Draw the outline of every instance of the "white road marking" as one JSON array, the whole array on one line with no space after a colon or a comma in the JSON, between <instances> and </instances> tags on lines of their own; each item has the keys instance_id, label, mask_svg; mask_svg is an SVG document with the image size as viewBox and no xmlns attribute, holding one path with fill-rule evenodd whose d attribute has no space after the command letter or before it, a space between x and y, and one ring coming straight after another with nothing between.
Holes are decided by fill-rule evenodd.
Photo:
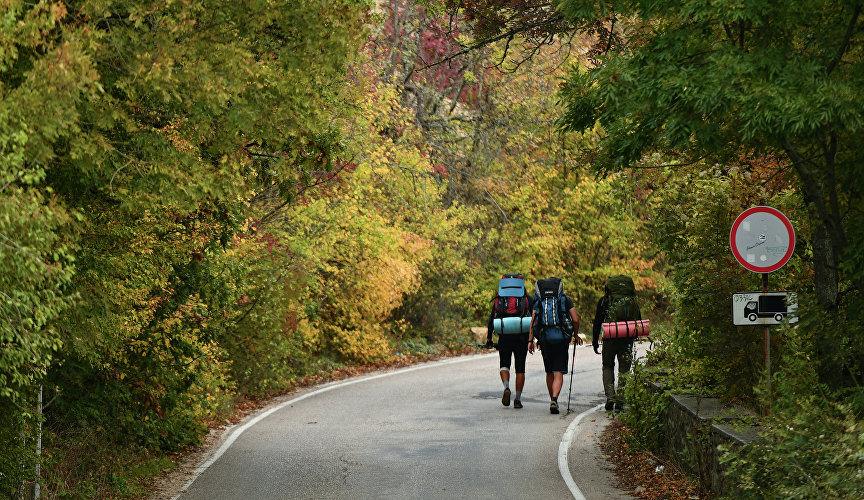
<instances>
[{"instance_id":1,"label":"white road marking","mask_svg":"<svg viewBox=\"0 0 864 500\"><path fill-rule=\"evenodd\" d=\"M584 496L579 488L576 484L570 472L568 460L568 452L580 421L587 415L593 412L598 411L605 406L601 404L587 410L575 417L566 430L559 445L558 454L558 465L560 473L572 494L575 500L585 500Z\"/></svg>"},{"instance_id":2,"label":"white road marking","mask_svg":"<svg viewBox=\"0 0 864 500\"><path fill-rule=\"evenodd\" d=\"M284 402L264 412L233 430L230 436L216 451L212 456L195 470L192 476L179 493L171 500L178 500L182 494L188 490L197 478L211 466L236 440L242 433L271 414L285 407L310 397L338 388L362 382L374 380L393 375L434 367L475 360L479 357L486 357L497 356L497 353L462 357L404 368L368 377L360 378L339 382L335 382L293 399ZM560 462L560 447L559 449L559 464Z\"/></svg>"}]
</instances>

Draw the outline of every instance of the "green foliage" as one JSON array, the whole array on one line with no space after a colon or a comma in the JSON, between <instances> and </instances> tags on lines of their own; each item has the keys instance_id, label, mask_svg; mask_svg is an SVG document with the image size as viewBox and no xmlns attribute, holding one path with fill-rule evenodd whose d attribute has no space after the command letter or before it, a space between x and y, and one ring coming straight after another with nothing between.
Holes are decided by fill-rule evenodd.
<instances>
[{"instance_id":1,"label":"green foliage","mask_svg":"<svg viewBox=\"0 0 864 500\"><path fill-rule=\"evenodd\" d=\"M43 375L55 352L61 345L50 323L69 306L72 299L61 291L73 274L74 250L63 238L70 223L68 213L52 198L47 198L34 188L8 185L13 179L8 179L4 195L0 200L0 319L0 398L15 401L21 396L21 391L30 386Z\"/></svg>"},{"instance_id":2,"label":"green foliage","mask_svg":"<svg viewBox=\"0 0 864 500\"><path fill-rule=\"evenodd\" d=\"M315 373L315 352L297 329L297 325L303 321L303 309L298 301L305 278L292 256L268 234L251 232L237 239L222 260L226 275L241 294L235 301L233 314L226 320L222 329L214 335L231 362L228 366L238 394L264 395L290 386L297 378Z\"/></svg>"},{"instance_id":3,"label":"green foliage","mask_svg":"<svg viewBox=\"0 0 864 500\"><path fill-rule=\"evenodd\" d=\"M152 487L149 480L173 466L171 460L160 453L132 450L103 441L94 429L67 429L59 433L46 435L42 460L43 479L41 490L43 497L73 500L99 498L138 499L147 497Z\"/></svg>"},{"instance_id":4,"label":"green foliage","mask_svg":"<svg viewBox=\"0 0 864 500\"><path fill-rule=\"evenodd\" d=\"M753 327L735 327L731 325L731 295L736 292L762 289L758 277L745 270L735 262L728 245L728 234L734 217L767 193L759 192L760 170L743 171L734 166L726 172L702 165L664 181L664 187L654 192L651 202L652 219L648 226L654 242L668 266L665 287L670 299L675 321L670 333L669 357L678 377L688 381L693 389L713 393L719 391L728 399L751 396L753 384L761 374L761 329ZM770 286L774 289L798 290L802 281L806 283L808 267L799 250L788 265L771 275ZM793 215L799 207L794 196L782 191L769 196L767 203ZM798 219L792 223L800 230L804 229Z\"/></svg>"},{"instance_id":5,"label":"green foliage","mask_svg":"<svg viewBox=\"0 0 864 500\"><path fill-rule=\"evenodd\" d=\"M814 282L820 303L828 309L838 305L838 270L844 271L857 289L861 289L860 247L850 245L851 235L860 233L860 179L861 117L853 111L860 107L864 61L861 57L861 6L857 4L815 1L780 4L721 2L706 4L614 1L602 3L623 22L621 50L603 56L603 64L585 73L574 71L563 94L569 109L561 122L566 129L581 130L599 123L606 132L596 166L603 171L632 165L654 150L675 150L691 161L708 156L726 161L751 148L758 154L782 154L796 173L814 230ZM558 3L562 12L578 20L595 17L581 0L564 0Z\"/></svg>"},{"instance_id":6,"label":"green foliage","mask_svg":"<svg viewBox=\"0 0 864 500\"><path fill-rule=\"evenodd\" d=\"M236 302L267 285L243 281L251 272L225 254L248 212L247 201L263 190L273 189L285 199L316 170L327 170L342 146L332 119L344 106L339 97L347 69L365 32L366 2L349 0L319 2L175 3L127 2L120 4L96 0L72 3L15 1L4 6L0 32L0 94L4 101L0 117L0 316L0 418L11 424L2 431L3 467L29 466L34 451L32 437L18 447L19 434L33 432L35 386L42 382L56 389L57 397L45 414L47 438L70 427L95 429L93 440L109 449L114 439L132 450L151 449L174 450L199 439L206 424L232 399L231 352L219 344L243 313ZM16 491L18 474L2 472L0 492Z\"/></svg>"},{"instance_id":7,"label":"green foliage","mask_svg":"<svg viewBox=\"0 0 864 500\"><path fill-rule=\"evenodd\" d=\"M576 23L617 21L613 47L589 71L573 70L561 94L568 108L560 123L565 129L581 131L598 126L605 132L597 145L595 169L604 172L673 164L678 170L657 174L649 227L669 277L661 288L669 294L674 323L661 364L670 370L670 383L772 408L763 443L744 450L730 462L730 478L747 498L855 497L861 494L861 390L864 356L859 319L861 304L861 211L860 166L862 131L860 114L864 61L861 57L861 5L818 1L787 3L745 2L592 2L561 0L557 7ZM759 329L730 326L729 298L732 292L760 289L758 280L731 260L727 240L730 223L739 212L753 205L777 206L792 219L800 243L790 264L770 275L770 288L798 291L802 321L793 328L773 329L771 390L762 367Z\"/></svg>"},{"instance_id":8,"label":"green foliage","mask_svg":"<svg viewBox=\"0 0 864 500\"><path fill-rule=\"evenodd\" d=\"M864 486L864 424L861 417L864 408L860 388L850 395L835 391L820 381L819 369L836 370L843 364L832 362L820 362L815 354L824 338L843 323L826 316L819 316L819 311L811 307L805 313L810 315L809 328L804 325L782 328L782 334L788 354L777 361L771 387L773 404L770 417L762 420L761 440L748 447L727 452L721 460L728 468L726 474L736 485L735 498L859 498Z\"/></svg>"},{"instance_id":9,"label":"green foliage","mask_svg":"<svg viewBox=\"0 0 864 500\"><path fill-rule=\"evenodd\" d=\"M625 422L633 431L626 436L628 440L635 449L654 450L661 449L665 443L665 436L666 412L669 405L669 392L665 390L658 392L647 384L651 381L658 381L663 379L651 365L657 362L653 358L658 355L654 352L649 351L647 360L640 358L635 358L630 373L622 375L624 382L622 394L625 402L628 404L626 412L622 413ZM655 329L652 334L663 338L662 329Z\"/></svg>"}]
</instances>

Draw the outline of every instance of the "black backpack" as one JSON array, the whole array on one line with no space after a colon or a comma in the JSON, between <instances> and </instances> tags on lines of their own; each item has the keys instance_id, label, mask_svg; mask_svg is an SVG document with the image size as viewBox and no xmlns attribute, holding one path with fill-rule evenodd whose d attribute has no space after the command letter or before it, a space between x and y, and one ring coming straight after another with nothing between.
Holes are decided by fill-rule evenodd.
<instances>
[{"instance_id":1,"label":"black backpack","mask_svg":"<svg viewBox=\"0 0 864 500\"><path fill-rule=\"evenodd\" d=\"M563 292L563 280L554 277L549 279L537 280L535 287L535 302L534 306L535 324L539 332L538 339L545 344L568 344L574 332L574 326L568 310L566 308L566 296Z\"/></svg>"}]
</instances>

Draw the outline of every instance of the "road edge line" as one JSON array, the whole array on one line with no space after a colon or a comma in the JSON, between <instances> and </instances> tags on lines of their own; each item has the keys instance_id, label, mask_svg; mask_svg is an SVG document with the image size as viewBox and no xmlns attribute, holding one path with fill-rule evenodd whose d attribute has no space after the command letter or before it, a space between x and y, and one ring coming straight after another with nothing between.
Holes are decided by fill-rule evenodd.
<instances>
[{"instance_id":1,"label":"road edge line","mask_svg":"<svg viewBox=\"0 0 864 500\"><path fill-rule=\"evenodd\" d=\"M600 404L585 411L574 418L565 431L559 444L558 455L558 465L560 473L575 500L586 500L578 486L575 482L570 472L568 460L568 453L573 439L576 434L576 429L583 418L590 413L599 411L604 405Z\"/></svg>"},{"instance_id":2,"label":"road edge line","mask_svg":"<svg viewBox=\"0 0 864 500\"><path fill-rule=\"evenodd\" d=\"M230 435L210 457L201 465L196 468L192 476L172 500L177 500L190 488L197 478L222 456L243 432L278 410L307 398L338 388L362 382L379 379L385 377L423 369L469 361L481 357L488 357L494 354L481 354L431 362L424 364L407 367L371 376L330 383L310 392L279 404L261 413L245 423L236 425L229 429Z\"/></svg>"}]
</instances>

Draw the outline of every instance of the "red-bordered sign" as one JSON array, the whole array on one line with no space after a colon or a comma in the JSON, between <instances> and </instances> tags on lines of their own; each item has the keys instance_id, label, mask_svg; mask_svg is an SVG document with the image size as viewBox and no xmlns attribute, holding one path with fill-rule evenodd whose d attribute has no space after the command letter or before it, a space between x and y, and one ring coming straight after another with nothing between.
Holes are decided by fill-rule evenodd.
<instances>
[{"instance_id":1,"label":"red-bordered sign","mask_svg":"<svg viewBox=\"0 0 864 500\"><path fill-rule=\"evenodd\" d=\"M793 253L795 245L795 235L793 227L787 217L779 211L771 207L765 206L757 206L746 210L738 216L732 226L730 233L730 246L737 261L748 270L758 273L767 273L777 270L787 263Z\"/></svg>"}]
</instances>

